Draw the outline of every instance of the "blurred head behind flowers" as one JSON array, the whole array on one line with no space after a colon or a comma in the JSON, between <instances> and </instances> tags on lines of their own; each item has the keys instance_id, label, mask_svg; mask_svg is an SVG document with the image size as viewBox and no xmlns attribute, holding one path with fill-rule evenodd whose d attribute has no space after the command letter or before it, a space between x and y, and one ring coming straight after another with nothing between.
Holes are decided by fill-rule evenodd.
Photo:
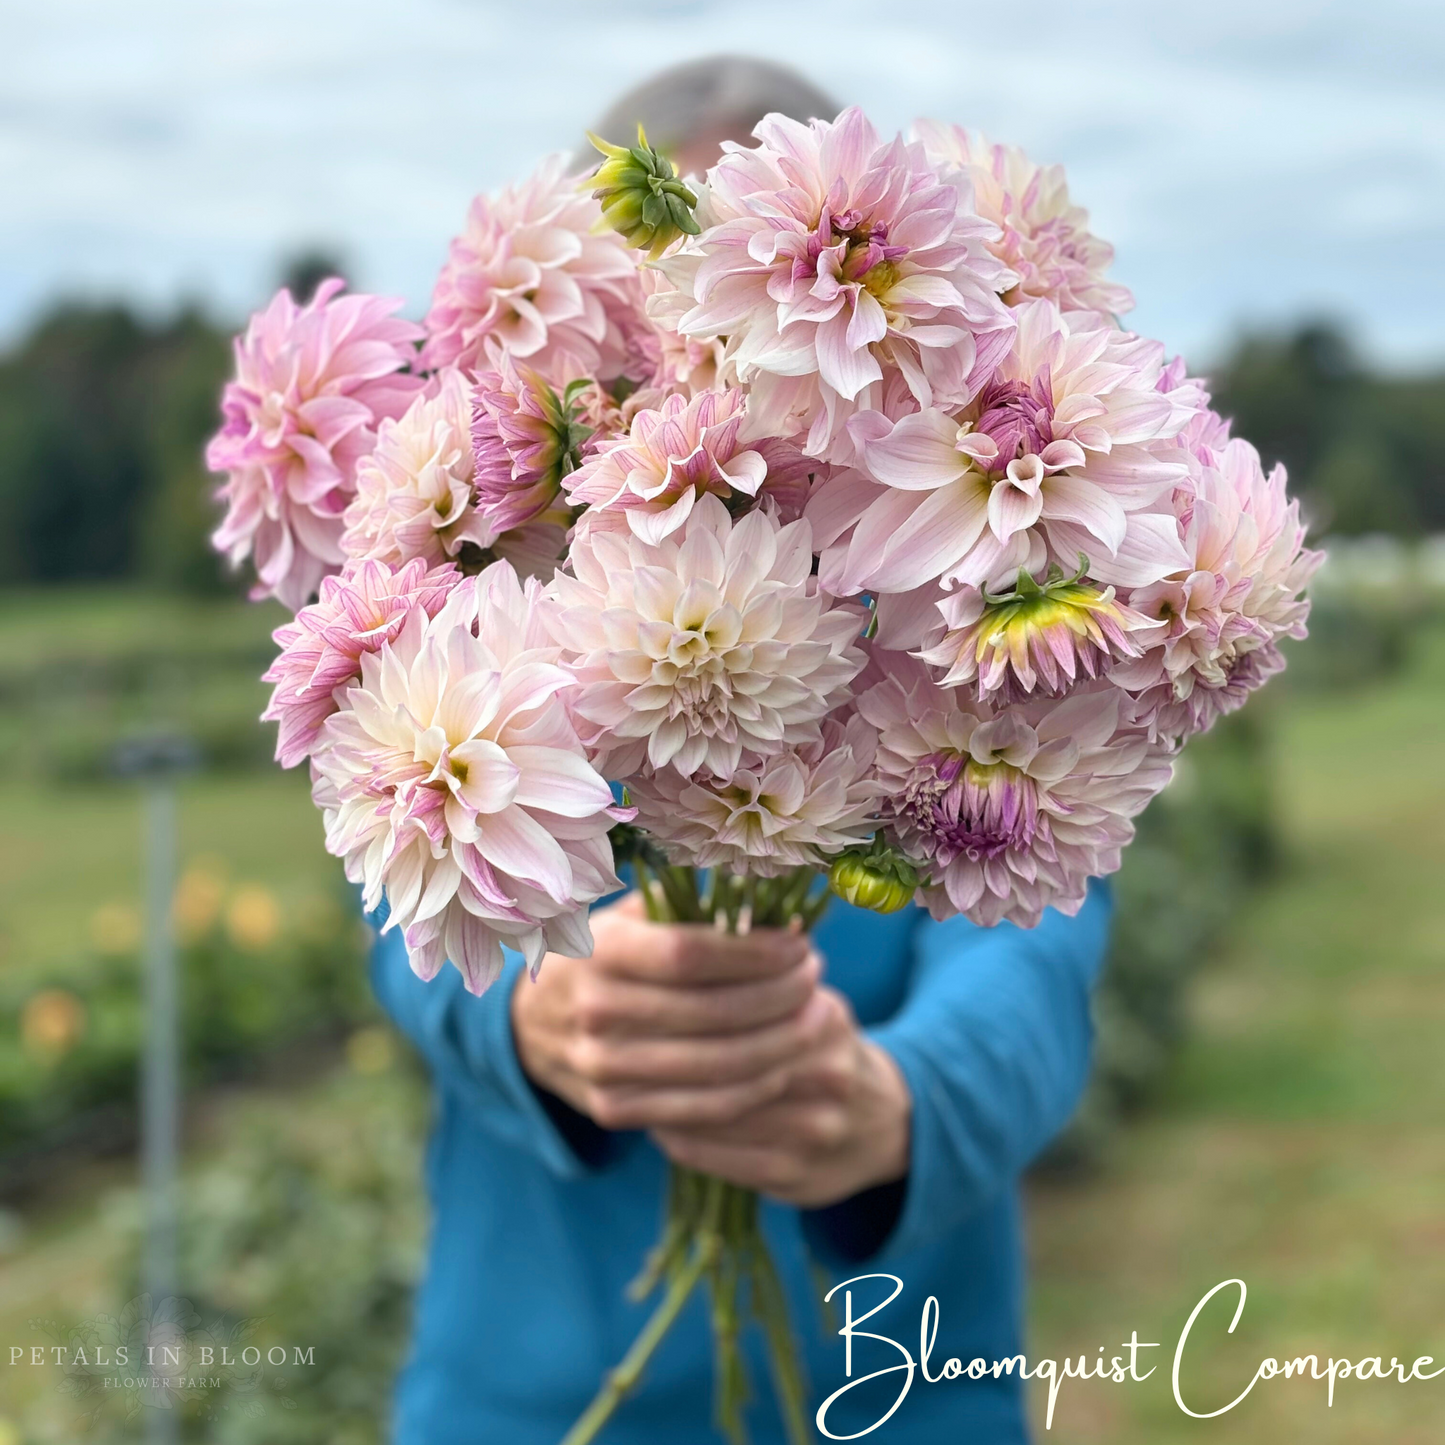
<instances>
[{"instance_id":1,"label":"blurred head behind flowers","mask_svg":"<svg viewBox=\"0 0 1445 1445\"><path fill-rule=\"evenodd\" d=\"M841 108L834 99L790 67L760 59L727 55L702 58L667 68L629 91L611 106L592 131L599 137L618 145L632 145L640 123L652 144L672 160L681 174L701 175L720 158L723 141L748 142L754 128L768 113L780 113L796 120L833 119Z\"/></svg>"}]
</instances>

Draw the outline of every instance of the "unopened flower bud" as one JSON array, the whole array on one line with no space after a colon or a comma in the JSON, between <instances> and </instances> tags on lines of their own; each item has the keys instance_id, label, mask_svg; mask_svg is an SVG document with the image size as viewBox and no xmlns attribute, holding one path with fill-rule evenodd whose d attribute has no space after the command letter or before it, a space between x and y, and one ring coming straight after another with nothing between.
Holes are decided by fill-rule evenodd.
<instances>
[{"instance_id":1,"label":"unopened flower bud","mask_svg":"<svg viewBox=\"0 0 1445 1445\"><path fill-rule=\"evenodd\" d=\"M604 220L632 246L657 258L682 235L697 235L700 229L692 213L698 198L679 178L672 163L648 143L643 128L639 123L637 144L628 148L618 147L590 133L587 137L605 159L593 177L593 196L601 202Z\"/></svg>"},{"instance_id":2,"label":"unopened flower bud","mask_svg":"<svg viewBox=\"0 0 1445 1445\"><path fill-rule=\"evenodd\" d=\"M834 861L828 875L830 889L850 904L885 914L900 910L911 900L920 882L916 868L899 854L876 849L866 854L846 853Z\"/></svg>"}]
</instances>

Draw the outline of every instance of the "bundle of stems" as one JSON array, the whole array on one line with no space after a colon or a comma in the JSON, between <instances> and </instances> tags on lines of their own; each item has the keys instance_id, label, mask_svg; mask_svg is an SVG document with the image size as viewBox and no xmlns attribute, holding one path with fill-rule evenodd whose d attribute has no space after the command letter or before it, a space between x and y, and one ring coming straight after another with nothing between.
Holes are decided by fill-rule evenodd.
<instances>
[{"instance_id":1,"label":"bundle of stems","mask_svg":"<svg viewBox=\"0 0 1445 1445\"><path fill-rule=\"evenodd\" d=\"M744 1411L752 1393L740 1342L747 1314L764 1332L773 1382L790 1445L811 1442L804 1377L782 1286L759 1222L759 1198L755 1191L673 1164L663 1233L628 1294L640 1300L662 1291L656 1309L620 1363L609 1372L594 1400L565 1437L563 1445L588 1445L639 1381L646 1365L696 1289L705 1285L710 1301L715 1359L715 1420L731 1445L743 1445L747 1438ZM669 863L642 845L633 854L633 866L651 920L708 924L728 933L745 934L754 927L781 927L807 931L818 920L829 899L817 869L804 866L777 877L763 878L717 869L705 872Z\"/></svg>"}]
</instances>

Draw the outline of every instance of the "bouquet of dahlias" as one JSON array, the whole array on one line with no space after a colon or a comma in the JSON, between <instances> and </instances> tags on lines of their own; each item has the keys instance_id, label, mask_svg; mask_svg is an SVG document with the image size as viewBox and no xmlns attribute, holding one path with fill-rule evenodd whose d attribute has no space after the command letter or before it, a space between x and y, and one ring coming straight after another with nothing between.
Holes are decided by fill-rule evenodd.
<instances>
[{"instance_id":1,"label":"bouquet of dahlias","mask_svg":"<svg viewBox=\"0 0 1445 1445\"><path fill-rule=\"evenodd\" d=\"M1296 505L1163 346L1123 329L1130 294L1104 276L1112 254L1070 200L1062 173L958 129L924 122L885 141L856 108L829 122L768 118L699 180L684 178L642 137L581 177L553 158L524 184L475 202L419 327L394 316L399 304L324 285L305 306L281 293L241 337L209 464L227 476L217 547L255 567L257 592L298 608L268 674L282 766L308 759L327 842L427 979L450 961L480 994L515 948L535 972L545 955L589 952L588 906L617 889L625 860L655 919L806 928L834 892L860 906L1034 926L1045 908L1077 911L1090 877L1110 873L1181 746L1283 666L1278 640L1303 635L1312 569ZM748 1191L677 1169L663 1237L638 1286L663 1291L656 1315L568 1439L593 1439L695 1286L712 1291L721 1426L741 1436L743 1305L765 1326L790 1434L807 1439L804 1395L781 1297Z\"/></svg>"}]
</instances>

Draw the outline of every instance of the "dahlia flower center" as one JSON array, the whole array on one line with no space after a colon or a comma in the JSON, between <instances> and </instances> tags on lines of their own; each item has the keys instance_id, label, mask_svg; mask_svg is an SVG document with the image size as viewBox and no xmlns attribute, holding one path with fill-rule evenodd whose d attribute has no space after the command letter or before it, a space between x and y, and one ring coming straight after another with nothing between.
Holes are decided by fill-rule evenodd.
<instances>
[{"instance_id":1,"label":"dahlia flower center","mask_svg":"<svg viewBox=\"0 0 1445 1445\"><path fill-rule=\"evenodd\" d=\"M908 254L908 247L887 244L888 226L884 221L866 222L859 210L850 208L834 215L826 204L821 212L817 230L809 242L809 261L816 264L825 250L836 254L838 247L843 248L839 269L840 279L846 283L859 284L877 299L885 296L900 278L897 261Z\"/></svg>"},{"instance_id":2,"label":"dahlia flower center","mask_svg":"<svg viewBox=\"0 0 1445 1445\"><path fill-rule=\"evenodd\" d=\"M936 859L945 867L962 855L975 862L990 860L1012 850L1028 851L1040 830L1037 784L1019 769L1002 760L986 764L952 751L922 758L905 793L905 810L913 823L932 837Z\"/></svg>"},{"instance_id":3,"label":"dahlia flower center","mask_svg":"<svg viewBox=\"0 0 1445 1445\"><path fill-rule=\"evenodd\" d=\"M996 381L987 386L980 401L980 415L972 430L990 436L999 449L990 473L1002 474L1010 462L1039 454L1053 439L1053 408L1051 392L1046 377L1038 377L1031 385L1015 380Z\"/></svg>"}]
</instances>

